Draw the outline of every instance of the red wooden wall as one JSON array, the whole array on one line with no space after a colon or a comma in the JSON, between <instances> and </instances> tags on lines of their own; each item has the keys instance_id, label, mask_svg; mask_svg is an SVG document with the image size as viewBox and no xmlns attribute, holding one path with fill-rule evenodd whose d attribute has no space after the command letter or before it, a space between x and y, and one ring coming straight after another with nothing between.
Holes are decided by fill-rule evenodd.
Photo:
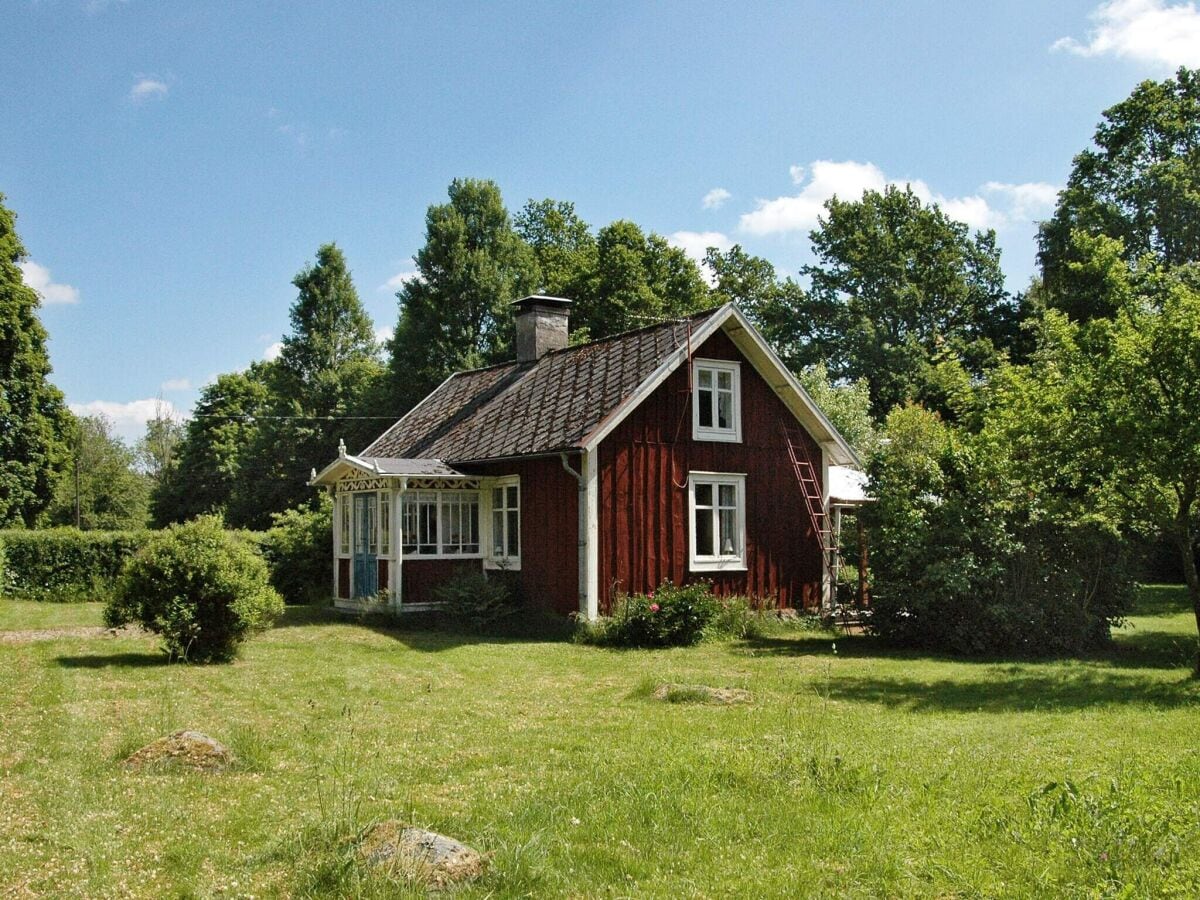
<instances>
[{"instance_id":1,"label":"red wooden wall","mask_svg":"<svg viewBox=\"0 0 1200 900\"><path fill-rule=\"evenodd\" d=\"M617 592L648 592L667 578L678 584L703 578L713 581L716 592L772 599L782 607L817 606L821 576L820 551L786 449L779 423L786 423L794 433L803 433L819 477L820 450L779 398L723 332L719 332L693 351L697 358L741 360L741 443L693 441L688 369L682 366L603 440L599 448L599 529L600 609L607 613ZM745 473L747 571L688 573L689 534L687 480L689 471Z\"/></svg>"},{"instance_id":2,"label":"red wooden wall","mask_svg":"<svg viewBox=\"0 0 1200 900\"><path fill-rule=\"evenodd\" d=\"M564 470L559 457L544 457L461 467L463 471L486 476L518 475L520 479L521 565L519 583L528 602L533 606L566 615L578 611L578 481ZM569 455L569 463L577 470L579 465L578 454Z\"/></svg>"}]
</instances>

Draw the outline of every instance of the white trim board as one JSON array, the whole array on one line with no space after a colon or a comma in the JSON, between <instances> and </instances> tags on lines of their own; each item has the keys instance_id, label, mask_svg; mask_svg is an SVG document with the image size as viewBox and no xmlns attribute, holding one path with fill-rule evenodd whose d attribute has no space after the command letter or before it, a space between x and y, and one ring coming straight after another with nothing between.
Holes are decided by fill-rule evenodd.
<instances>
[{"instance_id":1,"label":"white trim board","mask_svg":"<svg viewBox=\"0 0 1200 900\"><path fill-rule=\"evenodd\" d=\"M587 452L594 452L601 442L688 359L690 348L694 353L710 336L723 329L735 345L791 411L797 420L817 441L833 463L855 467L861 467L858 457L800 384L749 321L733 304L726 304L705 321L691 336L691 347L684 345L674 351L623 401L590 433L579 444Z\"/></svg>"}]
</instances>

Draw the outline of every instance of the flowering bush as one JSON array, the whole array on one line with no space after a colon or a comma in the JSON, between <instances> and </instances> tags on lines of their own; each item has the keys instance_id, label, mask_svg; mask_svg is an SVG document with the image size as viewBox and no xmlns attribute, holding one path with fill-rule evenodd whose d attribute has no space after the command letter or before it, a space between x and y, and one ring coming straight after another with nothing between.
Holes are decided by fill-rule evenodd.
<instances>
[{"instance_id":1,"label":"flowering bush","mask_svg":"<svg viewBox=\"0 0 1200 900\"><path fill-rule=\"evenodd\" d=\"M713 596L710 582L699 582L680 587L667 581L656 590L645 594L624 595L616 599L611 617L582 625L578 637L585 642L612 646L645 647L689 646L698 643L709 633L713 624L721 617L723 601Z\"/></svg>"}]
</instances>

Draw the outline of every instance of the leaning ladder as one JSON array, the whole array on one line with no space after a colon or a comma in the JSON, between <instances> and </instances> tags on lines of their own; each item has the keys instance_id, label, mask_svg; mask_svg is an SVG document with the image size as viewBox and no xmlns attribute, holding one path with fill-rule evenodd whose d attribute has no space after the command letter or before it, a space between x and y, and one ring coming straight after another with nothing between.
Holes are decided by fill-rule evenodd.
<instances>
[{"instance_id":1,"label":"leaning ladder","mask_svg":"<svg viewBox=\"0 0 1200 900\"><path fill-rule=\"evenodd\" d=\"M783 432L788 454L809 514L811 524L821 546L823 580L827 577L831 592L836 592L839 557L837 537L832 531L816 471L805 443L802 439L795 441L785 427ZM821 605L822 615L832 614L832 603L828 603L823 589Z\"/></svg>"}]
</instances>

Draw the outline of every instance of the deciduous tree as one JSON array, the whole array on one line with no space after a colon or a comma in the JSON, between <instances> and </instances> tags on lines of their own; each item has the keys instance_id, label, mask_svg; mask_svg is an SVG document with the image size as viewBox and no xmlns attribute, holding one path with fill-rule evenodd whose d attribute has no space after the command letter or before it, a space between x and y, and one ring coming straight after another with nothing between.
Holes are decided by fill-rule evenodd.
<instances>
[{"instance_id":1,"label":"deciduous tree","mask_svg":"<svg viewBox=\"0 0 1200 900\"><path fill-rule=\"evenodd\" d=\"M1017 309L1005 291L994 231L969 233L967 226L950 218L936 204L926 205L910 189L890 186L882 192L867 191L859 201L829 200L819 227L811 235L817 262L802 270L811 278L811 291L797 296L790 334L784 334L785 342L797 348L797 364L825 362L836 381L866 379L871 389L873 415L881 419L891 408L908 401L920 401L950 416L955 412L944 396L937 365L950 363L977 377L1000 360L1000 352L1016 334Z\"/></svg>"},{"instance_id":2,"label":"deciduous tree","mask_svg":"<svg viewBox=\"0 0 1200 900\"><path fill-rule=\"evenodd\" d=\"M78 507L78 523L84 530L112 530L145 528L148 518L150 482L147 476L136 470L137 454L112 432L112 423L104 416L87 416L74 419L70 433L70 468L65 477L58 480L53 500L47 511L47 518L52 525L75 525Z\"/></svg>"},{"instance_id":3,"label":"deciduous tree","mask_svg":"<svg viewBox=\"0 0 1200 900\"><path fill-rule=\"evenodd\" d=\"M426 243L415 255L418 274L404 283L397 295L401 312L391 345L390 363L391 393L396 405L391 411L400 414L418 402L451 373L509 358L513 332L512 302L539 289L541 279L534 253L515 231L497 185L491 181L456 178L449 187L449 203L431 206L426 215Z\"/></svg>"},{"instance_id":4,"label":"deciduous tree","mask_svg":"<svg viewBox=\"0 0 1200 900\"><path fill-rule=\"evenodd\" d=\"M1119 308L1103 283L1098 283L1093 254L1078 235L1103 236L1120 241L1121 256L1129 266L1148 254L1160 268L1200 262L1200 70L1180 68L1172 80L1142 82L1128 98L1106 110L1094 136L1094 146L1075 156L1071 174L1053 216L1039 230L1039 257L1050 303L1078 321L1113 315Z\"/></svg>"}]
</instances>

